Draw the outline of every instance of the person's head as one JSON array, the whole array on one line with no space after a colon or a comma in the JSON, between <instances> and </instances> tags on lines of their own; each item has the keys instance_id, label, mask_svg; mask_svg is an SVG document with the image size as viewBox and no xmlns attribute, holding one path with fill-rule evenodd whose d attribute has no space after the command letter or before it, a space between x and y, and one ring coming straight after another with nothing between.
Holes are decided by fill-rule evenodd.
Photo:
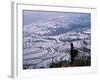
<instances>
[{"instance_id":1,"label":"person's head","mask_svg":"<svg viewBox=\"0 0 100 80\"><path fill-rule=\"evenodd\" d=\"M73 46L73 43L70 43L71 46Z\"/></svg>"},{"instance_id":2,"label":"person's head","mask_svg":"<svg viewBox=\"0 0 100 80\"><path fill-rule=\"evenodd\" d=\"M72 51L73 49L73 43L70 43L71 47Z\"/></svg>"}]
</instances>

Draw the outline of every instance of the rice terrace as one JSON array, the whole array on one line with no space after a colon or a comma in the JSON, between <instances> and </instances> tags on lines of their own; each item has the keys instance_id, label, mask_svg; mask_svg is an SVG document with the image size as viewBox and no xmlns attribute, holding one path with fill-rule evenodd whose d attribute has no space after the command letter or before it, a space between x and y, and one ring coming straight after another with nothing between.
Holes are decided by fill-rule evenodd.
<instances>
[{"instance_id":1,"label":"rice terrace","mask_svg":"<svg viewBox=\"0 0 100 80\"><path fill-rule=\"evenodd\" d=\"M47 11L23 10L23 69L30 69L49 68L53 68L72 67L78 67L87 66L91 66L91 15L90 13L86 13L68 12L61 12Z\"/></svg>"}]
</instances>

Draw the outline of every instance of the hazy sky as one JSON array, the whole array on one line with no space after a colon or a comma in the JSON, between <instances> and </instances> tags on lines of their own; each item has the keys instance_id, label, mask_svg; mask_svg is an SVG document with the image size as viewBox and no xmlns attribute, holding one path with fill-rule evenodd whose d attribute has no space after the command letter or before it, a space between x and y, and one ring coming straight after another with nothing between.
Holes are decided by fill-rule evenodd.
<instances>
[{"instance_id":1,"label":"hazy sky","mask_svg":"<svg viewBox=\"0 0 100 80\"><path fill-rule=\"evenodd\" d=\"M24 10L23 13L23 24L26 25L33 23L40 22L38 21L46 20L59 17L60 16L68 16L72 15L70 16L74 15L72 16L80 15L80 14L86 17L90 17L90 14L88 13L73 13L65 12L67 13L61 12L54 12L40 11L34 11L28 10Z\"/></svg>"}]
</instances>

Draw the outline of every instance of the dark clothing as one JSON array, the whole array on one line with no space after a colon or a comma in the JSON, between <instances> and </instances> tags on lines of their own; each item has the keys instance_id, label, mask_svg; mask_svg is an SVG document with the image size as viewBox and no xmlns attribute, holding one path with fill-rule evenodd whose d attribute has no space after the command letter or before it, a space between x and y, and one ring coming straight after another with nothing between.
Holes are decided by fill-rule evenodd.
<instances>
[{"instance_id":1,"label":"dark clothing","mask_svg":"<svg viewBox=\"0 0 100 80\"><path fill-rule=\"evenodd\" d=\"M73 43L71 43L71 48L70 52L71 56L71 63L75 62L74 61L74 59L78 54L78 50L74 49L73 47Z\"/></svg>"}]
</instances>

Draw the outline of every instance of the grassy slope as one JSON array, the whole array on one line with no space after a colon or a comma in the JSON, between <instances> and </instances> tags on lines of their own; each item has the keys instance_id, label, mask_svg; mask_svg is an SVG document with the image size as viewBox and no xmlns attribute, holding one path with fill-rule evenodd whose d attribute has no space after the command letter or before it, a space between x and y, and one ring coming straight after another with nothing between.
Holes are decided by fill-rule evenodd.
<instances>
[{"instance_id":1,"label":"grassy slope","mask_svg":"<svg viewBox=\"0 0 100 80\"><path fill-rule=\"evenodd\" d=\"M51 68L64 67L71 67L84 66L91 66L91 57L87 57L87 59L82 59L76 60L72 63L67 61L62 61L56 62L58 61L50 63L49 67Z\"/></svg>"}]
</instances>

